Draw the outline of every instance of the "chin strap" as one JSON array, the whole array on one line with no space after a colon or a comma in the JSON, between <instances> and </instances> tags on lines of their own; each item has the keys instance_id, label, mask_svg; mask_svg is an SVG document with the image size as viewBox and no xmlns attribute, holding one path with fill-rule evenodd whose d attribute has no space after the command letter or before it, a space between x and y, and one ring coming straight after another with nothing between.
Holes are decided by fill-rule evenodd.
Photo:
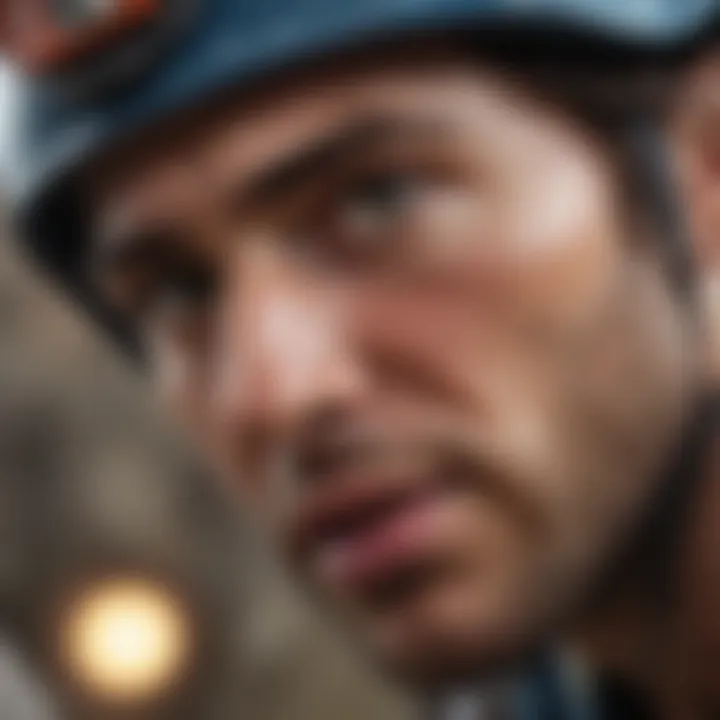
<instances>
[{"instance_id":1,"label":"chin strap","mask_svg":"<svg viewBox=\"0 0 720 720\"><path fill-rule=\"evenodd\" d=\"M632 158L633 188L644 207L651 211L668 275L682 297L692 301L696 291L694 254L687 224L687 214L682 202L682 196L669 154L668 139L658 119L636 116L625 123L626 146Z\"/></svg>"},{"instance_id":2,"label":"chin strap","mask_svg":"<svg viewBox=\"0 0 720 720\"><path fill-rule=\"evenodd\" d=\"M640 554L644 567L665 597L672 602L677 563L686 525L686 518L703 477L702 465L719 430L720 394L712 389L698 400L668 467L656 505L642 529L639 542L642 547ZM651 210L668 274L681 299L687 303L689 312L693 312L697 289L695 260L681 195L669 155L668 138L656 117L635 116L627 123L625 135L628 149L632 155L635 186L645 207Z\"/></svg>"}]
</instances>

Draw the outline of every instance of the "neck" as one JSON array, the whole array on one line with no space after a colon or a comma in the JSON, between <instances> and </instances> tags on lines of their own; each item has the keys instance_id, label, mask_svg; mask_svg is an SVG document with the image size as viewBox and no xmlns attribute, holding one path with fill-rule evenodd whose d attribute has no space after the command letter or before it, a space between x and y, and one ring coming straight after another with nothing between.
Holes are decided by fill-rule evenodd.
<instances>
[{"instance_id":1,"label":"neck","mask_svg":"<svg viewBox=\"0 0 720 720\"><path fill-rule=\"evenodd\" d=\"M579 644L595 666L630 683L657 708L672 708L668 718L717 718L720 710L720 587L720 432L717 427L717 412L713 409L711 418L700 419L693 438L689 438L683 458L669 478L665 500L651 521L640 551L632 558L599 609L578 633Z\"/></svg>"}]
</instances>

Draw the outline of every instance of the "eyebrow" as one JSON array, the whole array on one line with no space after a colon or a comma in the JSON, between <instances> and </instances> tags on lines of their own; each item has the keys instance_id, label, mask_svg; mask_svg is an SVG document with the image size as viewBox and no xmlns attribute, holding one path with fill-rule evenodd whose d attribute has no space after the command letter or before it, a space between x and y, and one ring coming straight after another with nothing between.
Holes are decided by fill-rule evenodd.
<instances>
[{"instance_id":1,"label":"eyebrow","mask_svg":"<svg viewBox=\"0 0 720 720\"><path fill-rule=\"evenodd\" d=\"M440 123L437 118L419 119L414 117L392 118L377 115L342 129L330 137L322 137L262 171L249 184L239 179L235 187L231 182L227 192L234 207L243 207L269 203L274 199L299 187L313 178L336 171L355 157L361 157L372 148L414 135L438 131ZM92 245L91 267L95 271L103 267L109 267L138 256L146 249L159 249L174 244L166 240L173 232L164 223L155 223L138 227L131 223L129 228L118 227L115 223L100 228Z\"/></svg>"},{"instance_id":2,"label":"eyebrow","mask_svg":"<svg viewBox=\"0 0 720 720\"><path fill-rule=\"evenodd\" d=\"M264 171L248 185L234 193L235 204L241 206L255 202L265 203L298 187L310 179L327 174L341 167L349 158L358 157L373 147L413 134L424 133L438 129L438 122L425 119L374 117L345 128L329 138L325 137L303 148Z\"/></svg>"}]
</instances>

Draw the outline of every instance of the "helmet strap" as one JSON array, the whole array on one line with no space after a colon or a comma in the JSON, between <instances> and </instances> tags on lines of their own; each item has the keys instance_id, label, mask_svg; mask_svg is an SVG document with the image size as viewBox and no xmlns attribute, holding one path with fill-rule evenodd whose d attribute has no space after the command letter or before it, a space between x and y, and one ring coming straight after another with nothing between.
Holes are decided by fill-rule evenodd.
<instances>
[{"instance_id":1,"label":"helmet strap","mask_svg":"<svg viewBox=\"0 0 720 720\"><path fill-rule=\"evenodd\" d=\"M695 296L696 282L695 262L681 194L673 167L668 146L668 139L657 118L637 115L626 122L625 129L626 147L631 156L636 191L646 207L651 211L666 269L673 284L685 299L692 302Z\"/></svg>"}]
</instances>

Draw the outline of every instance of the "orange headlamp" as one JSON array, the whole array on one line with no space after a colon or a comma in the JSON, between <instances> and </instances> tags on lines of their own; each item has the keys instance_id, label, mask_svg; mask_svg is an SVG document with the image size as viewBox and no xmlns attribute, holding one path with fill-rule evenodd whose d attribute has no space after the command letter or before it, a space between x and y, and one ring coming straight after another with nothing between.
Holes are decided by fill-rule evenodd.
<instances>
[{"instance_id":1,"label":"orange headlamp","mask_svg":"<svg viewBox=\"0 0 720 720\"><path fill-rule=\"evenodd\" d=\"M156 17L162 9L163 0L0 0L0 38L3 52L32 73L44 75L68 66L119 41Z\"/></svg>"}]
</instances>

